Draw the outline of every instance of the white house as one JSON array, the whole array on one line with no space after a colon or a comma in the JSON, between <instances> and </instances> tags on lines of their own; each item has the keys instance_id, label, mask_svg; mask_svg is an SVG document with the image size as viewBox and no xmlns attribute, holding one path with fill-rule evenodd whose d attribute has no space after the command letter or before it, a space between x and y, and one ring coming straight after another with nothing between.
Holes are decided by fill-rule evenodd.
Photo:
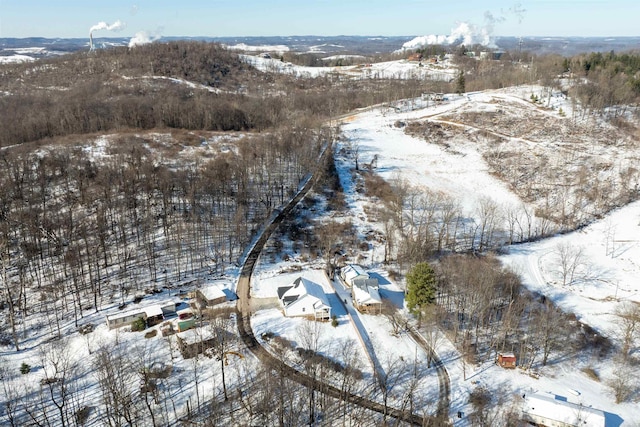
<instances>
[{"instance_id":1,"label":"white house","mask_svg":"<svg viewBox=\"0 0 640 427\"><path fill-rule=\"evenodd\" d=\"M354 306L361 312L370 313L381 313L382 301L377 286L368 285L366 282L356 282L352 287L352 298Z\"/></svg>"},{"instance_id":2,"label":"white house","mask_svg":"<svg viewBox=\"0 0 640 427\"><path fill-rule=\"evenodd\" d=\"M351 287L357 284L364 285L368 287L373 287L377 289L378 285L377 279L373 278L359 265L350 264L341 269L340 276L346 286Z\"/></svg>"},{"instance_id":3,"label":"white house","mask_svg":"<svg viewBox=\"0 0 640 427\"><path fill-rule=\"evenodd\" d=\"M316 320L328 320L331 316L331 307L325 294L323 289L320 285L302 277L298 277L293 283L287 285L279 286L277 290L279 300L283 308L285 316L294 317L299 316L312 318Z\"/></svg>"},{"instance_id":4,"label":"white house","mask_svg":"<svg viewBox=\"0 0 640 427\"><path fill-rule=\"evenodd\" d=\"M549 394L536 393L525 397L522 413L524 420L548 427L576 427L580 426L599 427L605 427L605 415L603 411L567 401L557 399L556 396Z\"/></svg>"}]
</instances>

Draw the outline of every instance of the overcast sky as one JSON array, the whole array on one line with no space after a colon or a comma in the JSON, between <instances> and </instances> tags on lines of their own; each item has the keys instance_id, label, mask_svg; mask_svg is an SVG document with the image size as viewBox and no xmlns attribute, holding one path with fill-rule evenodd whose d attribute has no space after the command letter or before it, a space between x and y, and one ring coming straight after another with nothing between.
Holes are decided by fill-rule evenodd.
<instances>
[{"instance_id":1,"label":"overcast sky","mask_svg":"<svg viewBox=\"0 0 640 427\"><path fill-rule=\"evenodd\" d=\"M120 36L129 37L140 31L163 36L201 36L342 35L391 35L414 36L433 34L448 35L452 29L462 22L467 22L478 28L489 28L495 36L640 36L640 0L532 0L528 1L428 0L97 0L89 1L67 0L0 0L0 37L88 37L89 29L100 22L111 24L119 20L125 25L121 31L96 30L94 37Z\"/></svg>"}]
</instances>

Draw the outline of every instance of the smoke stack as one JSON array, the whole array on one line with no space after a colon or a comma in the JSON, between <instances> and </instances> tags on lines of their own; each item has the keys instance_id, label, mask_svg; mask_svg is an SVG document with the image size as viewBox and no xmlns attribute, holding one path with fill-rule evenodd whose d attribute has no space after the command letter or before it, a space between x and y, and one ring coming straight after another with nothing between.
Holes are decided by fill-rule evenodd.
<instances>
[{"instance_id":1,"label":"smoke stack","mask_svg":"<svg viewBox=\"0 0 640 427\"><path fill-rule=\"evenodd\" d=\"M118 20L110 25L105 22L100 22L97 24L90 27L90 50L94 50L93 37L93 32L98 30L117 31L124 30L125 24Z\"/></svg>"}]
</instances>

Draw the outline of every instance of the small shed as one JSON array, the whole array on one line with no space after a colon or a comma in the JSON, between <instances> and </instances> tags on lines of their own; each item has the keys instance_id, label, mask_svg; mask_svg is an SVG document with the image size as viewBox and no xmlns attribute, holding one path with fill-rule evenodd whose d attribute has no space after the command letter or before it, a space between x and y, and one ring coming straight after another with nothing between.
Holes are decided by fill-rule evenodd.
<instances>
[{"instance_id":1,"label":"small shed","mask_svg":"<svg viewBox=\"0 0 640 427\"><path fill-rule=\"evenodd\" d=\"M224 302L227 300L227 296L220 286L216 285L209 285L195 291L194 296L197 301L200 308L204 308L213 306Z\"/></svg>"},{"instance_id":2,"label":"small shed","mask_svg":"<svg viewBox=\"0 0 640 427\"><path fill-rule=\"evenodd\" d=\"M497 363L500 367L510 369L515 369L516 367L516 357L514 353L498 353Z\"/></svg>"},{"instance_id":3,"label":"small shed","mask_svg":"<svg viewBox=\"0 0 640 427\"><path fill-rule=\"evenodd\" d=\"M149 306L144 308L144 312L146 316L146 321L148 326L153 326L161 323L164 319L163 311L160 305Z\"/></svg>"}]
</instances>

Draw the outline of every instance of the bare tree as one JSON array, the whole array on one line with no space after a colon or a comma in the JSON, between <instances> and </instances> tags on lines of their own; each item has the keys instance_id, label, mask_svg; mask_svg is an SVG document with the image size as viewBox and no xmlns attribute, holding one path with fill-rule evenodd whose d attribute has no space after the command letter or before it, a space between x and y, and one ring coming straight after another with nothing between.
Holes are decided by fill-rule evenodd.
<instances>
[{"instance_id":1,"label":"bare tree","mask_svg":"<svg viewBox=\"0 0 640 427\"><path fill-rule=\"evenodd\" d=\"M48 392L51 403L58 409L59 421L60 425L64 426L74 423L70 416L72 403L71 402L72 395L75 391L76 377L78 373L78 367L76 363L76 358L71 353L65 341L55 341L50 345L40 347L40 356L45 376L41 383Z\"/></svg>"},{"instance_id":2,"label":"bare tree","mask_svg":"<svg viewBox=\"0 0 640 427\"><path fill-rule=\"evenodd\" d=\"M430 368L434 360L435 353L443 338L441 333L439 327L443 314L441 308L436 305L430 305L423 312L421 320L421 333L431 350L427 354L427 368Z\"/></svg>"},{"instance_id":3,"label":"bare tree","mask_svg":"<svg viewBox=\"0 0 640 427\"><path fill-rule=\"evenodd\" d=\"M563 336L566 336L565 331L566 320L563 315L562 311L550 301L546 299L544 304L538 309L534 311L533 318L533 322L530 328L538 338L542 352L542 365L546 367L550 353L561 345Z\"/></svg>"},{"instance_id":4,"label":"bare tree","mask_svg":"<svg viewBox=\"0 0 640 427\"><path fill-rule=\"evenodd\" d=\"M316 402L315 402L317 383L320 367L320 363L315 357L320 350L320 343L322 336L322 325L317 321L305 320L299 327L299 334L301 343L304 348L310 352L310 356L304 360L303 365L306 372L312 379L312 386L308 388L309 401L308 402L309 416L308 423L314 423L316 417L315 410Z\"/></svg>"},{"instance_id":5,"label":"bare tree","mask_svg":"<svg viewBox=\"0 0 640 427\"><path fill-rule=\"evenodd\" d=\"M624 360L627 361L634 348L636 343L640 338L640 304L631 301L619 306L616 310L616 315L618 319L617 325L618 327L622 343L621 354Z\"/></svg>"},{"instance_id":6,"label":"bare tree","mask_svg":"<svg viewBox=\"0 0 640 427\"><path fill-rule=\"evenodd\" d=\"M397 336L408 329L409 323L407 319L406 319L395 305L395 304L388 299L383 299L382 301L381 312L388 320L392 327L392 332L394 336Z\"/></svg>"},{"instance_id":7,"label":"bare tree","mask_svg":"<svg viewBox=\"0 0 640 427\"><path fill-rule=\"evenodd\" d=\"M0 358L0 382L2 386L0 389L0 403L4 411L0 411L5 416L0 418L2 420L12 427L21 425L19 408L24 394L20 392L16 379L17 372L13 372L9 367L9 365L6 360Z\"/></svg>"},{"instance_id":8,"label":"bare tree","mask_svg":"<svg viewBox=\"0 0 640 427\"><path fill-rule=\"evenodd\" d=\"M103 407L105 411L105 422L110 426L135 425L139 416L135 398L135 386L138 382L138 373L127 358L122 352L122 347L117 346L103 346L93 353L93 361L94 373L98 380L102 397Z\"/></svg>"},{"instance_id":9,"label":"bare tree","mask_svg":"<svg viewBox=\"0 0 640 427\"><path fill-rule=\"evenodd\" d=\"M215 313L214 317L210 322L208 326L211 332L213 339L213 345L210 349L215 357L220 363L222 378L223 393L226 401L230 397L228 396L225 376L225 367L229 353L235 345L235 335L230 331L231 327L230 315L234 311L230 309L231 310L221 310Z\"/></svg>"},{"instance_id":10,"label":"bare tree","mask_svg":"<svg viewBox=\"0 0 640 427\"><path fill-rule=\"evenodd\" d=\"M560 273L562 277L562 285L572 284L575 278L576 271L583 265L583 248L572 245L567 242L561 242L556 245L554 252L556 256Z\"/></svg>"}]
</instances>

